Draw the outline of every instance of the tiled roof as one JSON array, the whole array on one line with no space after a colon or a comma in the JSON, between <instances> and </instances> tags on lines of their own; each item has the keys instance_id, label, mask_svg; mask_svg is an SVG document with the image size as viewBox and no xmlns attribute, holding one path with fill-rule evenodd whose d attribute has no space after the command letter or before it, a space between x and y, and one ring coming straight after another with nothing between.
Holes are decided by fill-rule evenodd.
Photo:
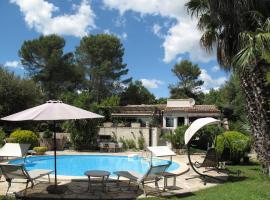
<instances>
[{"instance_id":1,"label":"tiled roof","mask_svg":"<svg viewBox=\"0 0 270 200\"><path fill-rule=\"evenodd\" d=\"M121 106L113 107L112 110L112 114L115 115L124 114L137 115L135 114L142 115L152 115L161 111L162 106L159 104L157 105L133 105Z\"/></svg>"},{"instance_id":2,"label":"tiled roof","mask_svg":"<svg viewBox=\"0 0 270 200\"><path fill-rule=\"evenodd\" d=\"M217 106L213 105L195 105L191 107L166 107L164 111L164 112L168 113L169 112L177 112L182 111L182 112L199 113L204 113L208 112L213 113L220 113L220 110L215 107Z\"/></svg>"},{"instance_id":3,"label":"tiled roof","mask_svg":"<svg viewBox=\"0 0 270 200\"><path fill-rule=\"evenodd\" d=\"M115 115L149 115L158 114L162 111L165 113L179 112L198 113L220 113L220 110L215 107L217 106L211 105L195 105L191 107L166 107L166 104L158 104L156 105L133 105L121 106L113 107L112 114Z\"/></svg>"}]
</instances>

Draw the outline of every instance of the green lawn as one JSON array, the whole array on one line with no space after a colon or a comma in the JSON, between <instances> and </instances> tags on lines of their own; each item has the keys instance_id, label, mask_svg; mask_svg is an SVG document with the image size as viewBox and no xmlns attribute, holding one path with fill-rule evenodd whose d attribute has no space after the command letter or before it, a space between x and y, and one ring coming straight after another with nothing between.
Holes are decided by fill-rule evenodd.
<instances>
[{"instance_id":1,"label":"green lawn","mask_svg":"<svg viewBox=\"0 0 270 200\"><path fill-rule=\"evenodd\" d=\"M261 169L259 165L250 165L248 166L234 166L229 168L232 170L241 170L242 172L241 176L245 177L241 181L237 180L233 180L236 178L232 178L224 184L207 189L196 192L185 196L187 197L174 197L168 198L174 200L178 199L185 200L270 200L270 178L262 174L260 169ZM161 200L165 198L147 198L147 200Z\"/></svg>"}]
</instances>

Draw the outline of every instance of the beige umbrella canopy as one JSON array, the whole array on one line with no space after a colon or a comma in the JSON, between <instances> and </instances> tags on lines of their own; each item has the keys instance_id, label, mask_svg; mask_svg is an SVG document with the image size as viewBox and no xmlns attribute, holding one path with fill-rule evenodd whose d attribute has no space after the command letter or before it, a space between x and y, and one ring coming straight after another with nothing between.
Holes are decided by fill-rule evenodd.
<instances>
[{"instance_id":1,"label":"beige umbrella canopy","mask_svg":"<svg viewBox=\"0 0 270 200\"><path fill-rule=\"evenodd\" d=\"M10 115L6 117L2 118L2 120L11 121L25 121L29 120L38 121L58 121L62 120L81 119L102 118L104 117L102 116L94 113L66 104L61 101L54 101L50 100L43 104L26 110Z\"/></svg>"},{"instance_id":2,"label":"beige umbrella canopy","mask_svg":"<svg viewBox=\"0 0 270 200\"><path fill-rule=\"evenodd\" d=\"M185 134L185 144L188 144L192 138L197 132L198 130L207 125L218 124L222 123L220 122L222 121L209 117L205 117L207 118L200 118L194 121L189 127L186 131Z\"/></svg>"},{"instance_id":3,"label":"beige umbrella canopy","mask_svg":"<svg viewBox=\"0 0 270 200\"><path fill-rule=\"evenodd\" d=\"M84 110L64 103L61 101L55 101L52 100L48 101L44 104L22 111L8 116L0 119L2 120L11 121L53 121L54 123L54 149L55 171L55 188L57 185L57 178L56 157L56 134L55 129L56 121L70 120L79 119L84 119L103 118L103 116Z\"/></svg>"}]
</instances>

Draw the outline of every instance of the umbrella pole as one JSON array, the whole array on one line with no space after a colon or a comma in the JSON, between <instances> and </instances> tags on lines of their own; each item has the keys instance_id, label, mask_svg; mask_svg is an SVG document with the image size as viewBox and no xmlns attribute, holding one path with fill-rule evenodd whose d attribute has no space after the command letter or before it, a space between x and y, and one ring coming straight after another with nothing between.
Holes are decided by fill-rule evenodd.
<instances>
[{"instance_id":1,"label":"umbrella pole","mask_svg":"<svg viewBox=\"0 0 270 200\"><path fill-rule=\"evenodd\" d=\"M55 178L55 187L57 187L57 167L56 152L56 123L54 120L54 164Z\"/></svg>"}]
</instances>

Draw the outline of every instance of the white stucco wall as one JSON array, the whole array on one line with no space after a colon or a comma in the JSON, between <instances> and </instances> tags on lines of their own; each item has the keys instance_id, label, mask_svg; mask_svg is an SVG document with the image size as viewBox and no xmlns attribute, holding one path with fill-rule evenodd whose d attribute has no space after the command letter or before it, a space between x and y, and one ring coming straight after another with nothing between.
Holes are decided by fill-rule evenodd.
<instances>
[{"instance_id":1,"label":"white stucco wall","mask_svg":"<svg viewBox=\"0 0 270 200\"><path fill-rule=\"evenodd\" d=\"M138 146L138 138L142 136L144 137L146 146L149 146L150 139L150 133L152 133L152 142L150 145L155 146L157 146L159 137L161 132L159 128L138 127L137 127L100 127L98 135L109 135L113 137L114 135L117 137L118 141L121 137L125 139L133 139L136 143ZM150 130L151 128L151 132Z\"/></svg>"}]
</instances>

